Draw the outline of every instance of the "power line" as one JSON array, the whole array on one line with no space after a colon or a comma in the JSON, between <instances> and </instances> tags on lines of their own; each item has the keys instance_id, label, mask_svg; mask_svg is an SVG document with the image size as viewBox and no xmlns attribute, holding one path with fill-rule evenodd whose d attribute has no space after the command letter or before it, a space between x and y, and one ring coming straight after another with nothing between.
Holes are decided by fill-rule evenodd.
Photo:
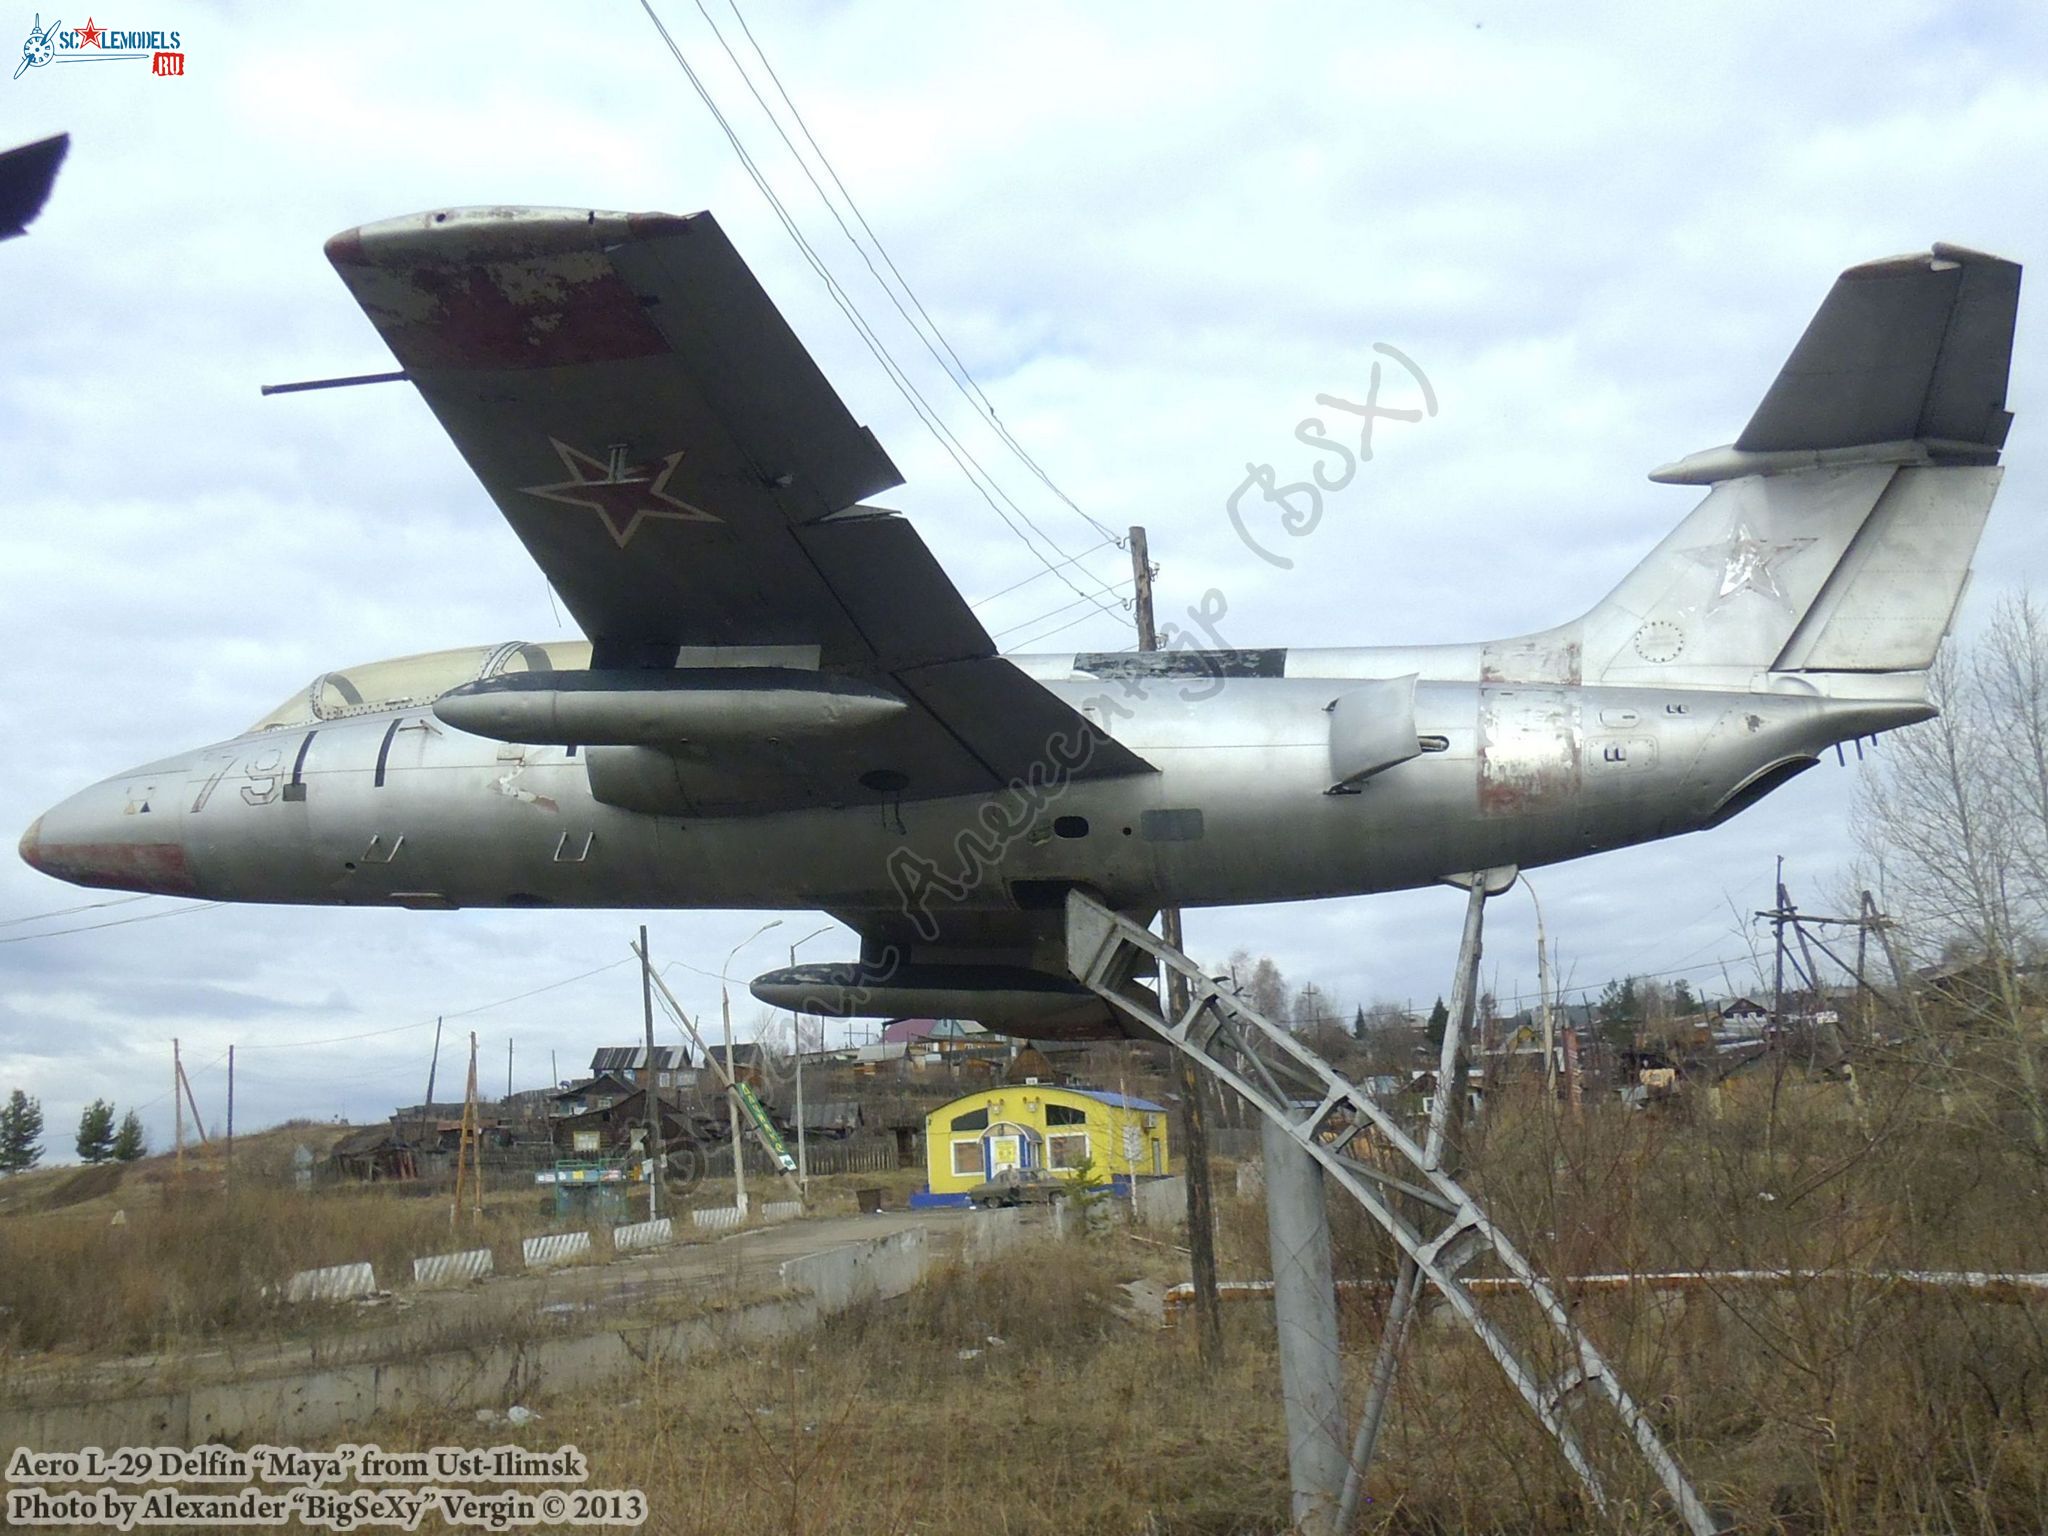
<instances>
[{"instance_id":1,"label":"power line","mask_svg":"<svg viewBox=\"0 0 2048 1536\"><path fill-rule=\"evenodd\" d=\"M1020 630L1032 628L1046 620L1066 612L1079 605L1085 599L1075 599L994 632L993 638L997 639ZM1131 584L1127 581L1117 584L1116 591Z\"/></svg>"},{"instance_id":2,"label":"power line","mask_svg":"<svg viewBox=\"0 0 2048 1536\"><path fill-rule=\"evenodd\" d=\"M311 1048L378 1038L423 1028L436 1021L427 1020L342 1036L311 1040L272 1041L237 1046L239 1051ZM493 1002L443 1014L443 1018L467 1017L563 987L633 962L629 957ZM171 1095L167 1090L130 1107L136 1111L152 1107ZM226 1061L228 1052L224 1051L196 1071L203 1074Z\"/></svg>"},{"instance_id":3,"label":"power line","mask_svg":"<svg viewBox=\"0 0 2048 1536\"><path fill-rule=\"evenodd\" d=\"M1089 595L1041 551L1015 520L1021 520L1070 565L1073 558L1026 513L955 436L896 361L819 256L776 193L649 0L640 0L641 6L776 217L892 383L989 507L1040 563L1079 596ZM998 495L1017 514L1015 519L995 500ZM1117 611L1096 599L1105 612Z\"/></svg>"},{"instance_id":4,"label":"power line","mask_svg":"<svg viewBox=\"0 0 2048 1536\"><path fill-rule=\"evenodd\" d=\"M932 355L970 404L974 405L1011 450L1054 495L1121 549L1125 539L1072 500L1003 424L988 397L918 297L864 215L805 121L734 0L728 0L729 7L785 107L857 222L934 340L946 351L943 359L901 304L813 176L812 184L876 279ZM723 46L725 41L701 0L696 2ZM809 178L809 169L785 133L782 138ZM754 90L756 100L781 132L774 113ZM734 64L753 91L747 72L734 56Z\"/></svg>"},{"instance_id":5,"label":"power line","mask_svg":"<svg viewBox=\"0 0 2048 1536\"><path fill-rule=\"evenodd\" d=\"M630 963L629 959L612 962L511 996L461 1010L448 1011L438 1016L445 1019L468 1017L564 987ZM431 1017L410 1023L343 1036L311 1040L271 1041L241 1048L245 1050L266 1050L314 1047L345 1043L421 1029L435 1022Z\"/></svg>"},{"instance_id":6,"label":"power line","mask_svg":"<svg viewBox=\"0 0 2048 1536\"><path fill-rule=\"evenodd\" d=\"M0 927L8 927L44 921L151 899L155 893L141 893L111 900L84 904L40 913L0 920Z\"/></svg>"},{"instance_id":7,"label":"power line","mask_svg":"<svg viewBox=\"0 0 2048 1536\"><path fill-rule=\"evenodd\" d=\"M970 609L979 609L1054 572L1050 568L1035 572L997 591L970 603ZM1069 565L1121 541L1111 538L1107 538L1058 564Z\"/></svg>"},{"instance_id":8,"label":"power line","mask_svg":"<svg viewBox=\"0 0 2048 1536\"><path fill-rule=\"evenodd\" d=\"M186 915L216 909L226 904L217 902L202 902L196 904L101 922L0 939L0 945L10 945Z\"/></svg>"},{"instance_id":9,"label":"power line","mask_svg":"<svg viewBox=\"0 0 2048 1536\"><path fill-rule=\"evenodd\" d=\"M1020 641L1010 648L1012 652L1021 651L1028 647L1037 645L1080 624L1098 617L1097 613L1090 611L1064 623Z\"/></svg>"}]
</instances>

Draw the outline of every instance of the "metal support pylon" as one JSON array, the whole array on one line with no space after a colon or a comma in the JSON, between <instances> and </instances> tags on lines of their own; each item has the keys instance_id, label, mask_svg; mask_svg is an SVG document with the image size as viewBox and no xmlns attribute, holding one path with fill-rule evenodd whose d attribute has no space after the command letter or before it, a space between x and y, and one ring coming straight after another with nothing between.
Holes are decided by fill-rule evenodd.
<instances>
[{"instance_id":1,"label":"metal support pylon","mask_svg":"<svg viewBox=\"0 0 2048 1536\"><path fill-rule=\"evenodd\" d=\"M1551 1285L1440 1164L1442 1148L1419 1145L1395 1118L1301 1043L1148 929L1075 889L1066 899L1068 962L1073 974L1105 1000L1226 1084L1301 1146L1392 1237L1422 1284L1430 1285L1487 1350L1559 1449L1597 1509L1608 1510L1609 1496L1566 1411L1566 1400L1578 1394L1608 1406L1693 1536L1716 1536L1722 1530L1649 1420L1594 1344L1575 1324ZM1473 1261L1488 1255L1519 1283L1568 1363L1547 1381L1532 1368L1509 1331L1511 1309L1490 1297L1491 1310L1458 1277ZM1189 1006L1172 1019L1123 980L1155 967L1185 979ZM1404 1170L1395 1174L1346 1154L1368 1131ZM1396 1204L1402 1195L1432 1214L1418 1225ZM1439 1076L1438 1106L1447 1112L1450 1091ZM1473 910L1484 900L1484 880L1473 894ZM1302 1099L1314 1104L1305 1114L1294 1107Z\"/></svg>"}]
</instances>

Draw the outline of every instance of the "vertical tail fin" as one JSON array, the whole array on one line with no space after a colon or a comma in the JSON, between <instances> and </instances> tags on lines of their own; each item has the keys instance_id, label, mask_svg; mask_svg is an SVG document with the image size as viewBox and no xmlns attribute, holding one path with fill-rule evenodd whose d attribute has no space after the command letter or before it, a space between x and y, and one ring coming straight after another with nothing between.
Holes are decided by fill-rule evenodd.
<instances>
[{"instance_id":1,"label":"vertical tail fin","mask_svg":"<svg viewBox=\"0 0 2048 1536\"><path fill-rule=\"evenodd\" d=\"M1690 456L1651 475L1658 482L1712 486L1704 502L1578 624L1585 682L1744 686L1761 671L1888 672L1928 667L1953 618L1999 478L1998 459L2012 417L2004 407L2020 276L2017 264L1939 244L1930 253L1869 263L1841 275L1735 445Z\"/></svg>"}]
</instances>

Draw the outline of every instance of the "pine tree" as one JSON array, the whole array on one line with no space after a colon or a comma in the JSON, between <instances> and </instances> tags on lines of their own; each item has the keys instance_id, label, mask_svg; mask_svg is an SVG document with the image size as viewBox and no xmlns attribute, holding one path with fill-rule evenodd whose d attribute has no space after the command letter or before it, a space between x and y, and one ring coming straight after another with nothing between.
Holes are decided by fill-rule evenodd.
<instances>
[{"instance_id":1,"label":"pine tree","mask_svg":"<svg viewBox=\"0 0 2048 1536\"><path fill-rule=\"evenodd\" d=\"M114 1107L104 1100L97 1098L82 1110L75 1143L78 1156L89 1165L107 1161L112 1155L115 1134Z\"/></svg>"},{"instance_id":2,"label":"pine tree","mask_svg":"<svg viewBox=\"0 0 2048 1536\"><path fill-rule=\"evenodd\" d=\"M111 1156L115 1161L125 1163L134 1161L146 1155L148 1149L145 1134L137 1113L133 1109L124 1115L111 1146Z\"/></svg>"},{"instance_id":3,"label":"pine tree","mask_svg":"<svg viewBox=\"0 0 2048 1536\"><path fill-rule=\"evenodd\" d=\"M1364 1009L1361 1004L1356 1011L1352 1026L1352 1035L1355 1040L1364 1041L1368 1035L1368 1023Z\"/></svg>"},{"instance_id":4,"label":"pine tree","mask_svg":"<svg viewBox=\"0 0 2048 1536\"><path fill-rule=\"evenodd\" d=\"M1433 1054L1440 1053L1449 1022L1449 1013L1443 998L1439 995L1428 1017L1427 1028L1428 1040Z\"/></svg>"},{"instance_id":5,"label":"pine tree","mask_svg":"<svg viewBox=\"0 0 2048 1536\"><path fill-rule=\"evenodd\" d=\"M4 1108L0 1108L0 1173L11 1174L31 1168L42 1158L40 1142L44 1123L40 1103L17 1088L13 1090Z\"/></svg>"}]
</instances>

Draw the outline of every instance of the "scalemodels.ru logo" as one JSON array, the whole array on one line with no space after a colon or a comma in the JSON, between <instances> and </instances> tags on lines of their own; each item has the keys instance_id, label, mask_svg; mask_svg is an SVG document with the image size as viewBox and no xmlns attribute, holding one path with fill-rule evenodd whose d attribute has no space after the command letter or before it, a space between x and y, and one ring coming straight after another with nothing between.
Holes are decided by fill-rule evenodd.
<instances>
[{"instance_id":1,"label":"scalemodels.ru logo","mask_svg":"<svg viewBox=\"0 0 2048 1536\"><path fill-rule=\"evenodd\" d=\"M124 60L149 62L153 76L183 76L185 56L181 49L181 33L173 31L100 27L91 17L83 27L64 30L59 20L44 28L38 13L26 40L13 78L18 80L25 71L51 64Z\"/></svg>"}]
</instances>

